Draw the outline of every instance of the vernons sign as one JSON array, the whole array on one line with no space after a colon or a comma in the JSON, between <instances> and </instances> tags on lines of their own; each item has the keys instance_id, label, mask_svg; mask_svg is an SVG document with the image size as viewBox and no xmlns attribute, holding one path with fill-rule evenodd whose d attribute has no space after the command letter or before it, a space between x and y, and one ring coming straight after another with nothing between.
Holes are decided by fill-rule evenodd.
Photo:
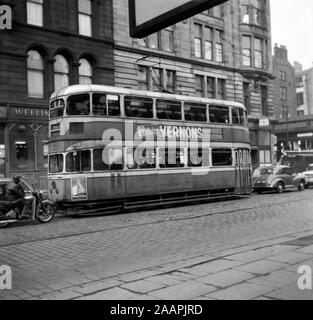
<instances>
[{"instance_id":1,"label":"vernons sign","mask_svg":"<svg viewBox=\"0 0 313 320\"><path fill-rule=\"evenodd\" d=\"M12 10L10 6L6 5L0 5L0 30L12 29Z\"/></svg>"}]
</instances>

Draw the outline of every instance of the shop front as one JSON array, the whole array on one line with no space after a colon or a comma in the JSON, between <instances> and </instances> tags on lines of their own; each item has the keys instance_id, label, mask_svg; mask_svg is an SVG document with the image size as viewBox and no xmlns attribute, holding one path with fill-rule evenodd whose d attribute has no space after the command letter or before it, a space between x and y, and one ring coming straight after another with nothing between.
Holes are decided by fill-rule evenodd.
<instances>
[{"instance_id":1,"label":"shop front","mask_svg":"<svg viewBox=\"0 0 313 320\"><path fill-rule=\"evenodd\" d=\"M9 104L5 106L0 106L2 123L0 125L0 175L7 177L21 175L31 183L33 183L39 187L44 188L46 184L47 174L47 162L48 122L48 110L46 106L41 106L17 105Z\"/></svg>"}]
</instances>

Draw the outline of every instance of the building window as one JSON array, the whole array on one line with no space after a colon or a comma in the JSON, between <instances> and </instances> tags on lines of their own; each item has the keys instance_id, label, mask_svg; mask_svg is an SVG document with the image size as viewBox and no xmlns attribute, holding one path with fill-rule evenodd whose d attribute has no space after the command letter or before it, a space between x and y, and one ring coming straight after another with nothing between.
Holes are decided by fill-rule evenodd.
<instances>
[{"instance_id":1,"label":"building window","mask_svg":"<svg viewBox=\"0 0 313 320\"><path fill-rule=\"evenodd\" d=\"M243 36L243 52L242 50L243 58L243 65L246 66L251 66L251 37L249 36Z\"/></svg>"},{"instance_id":2,"label":"building window","mask_svg":"<svg viewBox=\"0 0 313 320\"><path fill-rule=\"evenodd\" d=\"M155 68L142 66L138 66L138 86L140 90L150 90L158 92L165 90L171 92L176 92L176 73L174 70L170 70L162 68Z\"/></svg>"},{"instance_id":3,"label":"building window","mask_svg":"<svg viewBox=\"0 0 313 320\"><path fill-rule=\"evenodd\" d=\"M33 25L39 26L43 26L43 0L28 0L27 3L27 23Z\"/></svg>"},{"instance_id":4,"label":"building window","mask_svg":"<svg viewBox=\"0 0 313 320\"><path fill-rule=\"evenodd\" d=\"M266 86L261 86L261 99L262 111L262 115L267 116L269 115L268 104L268 91Z\"/></svg>"},{"instance_id":5,"label":"building window","mask_svg":"<svg viewBox=\"0 0 313 320\"><path fill-rule=\"evenodd\" d=\"M216 30L215 35L215 43L216 57L216 61L219 62L223 62L223 52L222 35L222 31L218 30Z\"/></svg>"},{"instance_id":6,"label":"building window","mask_svg":"<svg viewBox=\"0 0 313 320\"><path fill-rule=\"evenodd\" d=\"M92 37L92 11L91 0L78 0L78 15L79 33L80 35Z\"/></svg>"},{"instance_id":7,"label":"building window","mask_svg":"<svg viewBox=\"0 0 313 320\"><path fill-rule=\"evenodd\" d=\"M196 96L199 97L204 97L204 76L199 75L195 75L196 91Z\"/></svg>"},{"instance_id":8,"label":"building window","mask_svg":"<svg viewBox=\"0 0 313 320\"><path fill-rule=\"evenodd\" d=\"M288 116L288 106L286 105L282 105L281 110L281 117L283 118L287 118Z\"/></svg>"},{"instance_id":9,"label":"building window","mask_svg":"<svg viewBox=\"0 0 313 320\"><path fill-rule=\"evenodd\" d=\"M304 105L304 93L302 92L298 92L297 94L296 92L297 106L299 106Z\"/></svg>"},{"instance_id":10,"label":"building window","mask_svg":"<svg viewBox=\"0 0 313 320\"><path fill-rule=\"evenodd\" d=\"M263 61L262 44L262 40L257 38L255 38L254 49L254 55L255 67L258 68L262 68L263 66Z\"/></svg>"},{"instance_id":11,"label":"building window","mask_svg":"<svg viewBox=\"0 0 313 320\"><path fill-rule=\"evenodd\" d=\"M210 27L204 26L202 24L194 23L194 54L196 58L203 58L207 60L213 60L219 62L223 62L223 40L222 42L223 35L223 31L215 29Z\"/></svg>"},{"instance_id":12,"label":"building window","mask_svg":"<svg viewBox=\"0 0 313 320\"><path fill-rule=\"evenodd\" d=\"M28 88L28 95L29 97L38 98L44 98L44 62L42 57L39 52L33 50L28 51L27 66Z\"/></svg>"},{"instance_id":13,"label":"building window","mask_svg":"<svg viewBox=\"0 0 313 320\"><path fill-rule=\"evenodd\" d=\"M281 87L280 90L280 96L281 100L287 100L287 88L285 87Z\"/></svg>"},{"instance_id":14,"label":"building window","mask_svg":"<svg viewBox=\"0 0 313 320\"><path fill-rule=\"evenodd\" d=\"M226 100L226 80L224 79L212 77L211 76L195 75L196 92L196 96L222 100Z\"/></svg>"},{"instance_id":15,"label":"building window","mask_svg":"<svg viewBox=\"0 0 313 320\"><path fill-rule=\"evenodd\" d=\"M285 81L286 81L286 72L282 71L280 71L280 80Z\"/></svg>"},{"instance_id":16,"label":"building window","mask_svg":"<svg viewBox=\"0 0 313 320\"><path fill-rule=\"evenodd\" d=\"M160 49L160 34L161 33L157 32L153 34L148 37L148 47L154 49Z\"/></svg>"},{"instance_id":17,"label":"building window","mask_svg":"<svg viewBox=\"0 0 313 320\"><path fill-rule=\"evenodd\" d=\"M208 14L218 18L222 18L224 14L224 6L222 5L218 5L208 10Z\"/></svg>"},{"instance_id":18,"label":"building window","mask_svg":"<svg viewBox=\"0 0 313 320\"><path fill-rule=\"evenodd\" d=\"M170 26L162 31L162 48L164 51L173 52L174 50L174 37L173 33L174 31L173 26Z\"/></svg>"},{"instance_id":19,"label":"building window","mask_svg":"<svg viewBox=\"0 0 313 320\"><path fill-rule=\"evenodd\" d=\"M225 100L226 94L225 95L226 91L226 80L224 79L217 79L217 93L216 98L220 100Z\"/></svg>"},{"instance_id":20,"label":"building window","mask_svg":"<svg viewBox=\"0 0 313 320\"><path fill-rule=\"evenodd\" d=\"M244 103L244 104L248 112L250 111L251 105L251 97L250 84L245 82L243 84Z\"/></svg>"},{"instance_id":21,"label":"building window","mask_svg":"<svg viewBox=\"0 0 313 320\"><path fill-rule=\"evenodd\" d=\"M250 24L250 6L248 5L242 5L241 8L241 19L242 23L246 24Z\"/></svg>"},{"instance_id":22,"label":"building window","mask_svg":"<svg viewBox=\"0 0 313 320\"><path fill-rule=\"evenodd\" d=\"M209 27L205 27L205 59L209 60L213 60L213 52L212 48L213 44L213 29Z\"/></svg>"},{"instance_id":23,"label":"building window","mask_svg":"<svg viewBox=\"0 0 313 320\"><path fill-rule=\"evenodd\" d=\"M260 0L253 0L251 1L252 5L252 23L256 25L261 25L261 13Z\"/></svg>"},{"instance_id":24,"label":"building window","mask_svg":"<svg viewBox=\"0 0 313 320\"><path fill-rule=\"evenodd\" d=\"M54 87L55 91L63 87L65 87L69 85L69 65L67 61L63 55L57 55L55 56L54 69Z\"/></svg>"},{"instance_id":25,"label":"building window","mask_svg":"<svg viewBox=\"0 0 313 320\"><path fill-rule=\"evenodd\" d=\"M148 75L149 71L147 67L141 66L139 66L138 69L138 86L140 90L148 90L149 88L149 79Z\"/></svg>"},{"instance_id":26,"label":"building window","mask_svg":"<svg viewBox=\"0 0 313 320\"><path fill-rule=\"evenodd\" d=\"M215 98L215 78L211 77L207 77L206 80L207 78L207 97L210 98Z\"/></svg>"},{"instance_id":27,"label":"building window","mask_svg":"<svg viewBox=\"0 0 313 320\"><path fill-rule=\"evenodd\" d=\"M195 57L198 58L202 58L202 25L198 24L194 24L194 43Z\"/></svg>"},{"instance_id":28,"label":"building window","mask_svg":"<svg viewBox=\"0 0 313 320\"><path fill-rule=\"evenodd\" d=\"M88 84L86 85L92 84L92 67L90 63L85 59L83 58L79 60L79 84Z\"/></svg>"}]
</instances>

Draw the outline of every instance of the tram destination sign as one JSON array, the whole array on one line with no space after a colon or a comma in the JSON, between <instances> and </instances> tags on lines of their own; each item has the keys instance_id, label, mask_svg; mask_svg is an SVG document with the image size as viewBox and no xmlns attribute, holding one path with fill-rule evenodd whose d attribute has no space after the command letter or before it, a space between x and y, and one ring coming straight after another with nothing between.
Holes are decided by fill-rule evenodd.
<instances>
[{"instance_id":1,"label":"tram destination sign","mask_svg":"<svg viewBox=\"0 0 313 320\"><path fill-rule=\"evenodd\" d=\"M130 36L134 38L142 38L186 19L199 13L226 2L226 0L153 0L129 0Z\"/></svg>"}]
</instances>

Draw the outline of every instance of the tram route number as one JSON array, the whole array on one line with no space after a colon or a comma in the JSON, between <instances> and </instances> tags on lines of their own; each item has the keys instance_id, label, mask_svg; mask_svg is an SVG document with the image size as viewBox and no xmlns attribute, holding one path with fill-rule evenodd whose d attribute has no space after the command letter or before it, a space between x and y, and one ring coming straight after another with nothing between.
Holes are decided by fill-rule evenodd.
<instances>
[{"instance_id":1,"label":"tram route number","mask_svg":"<svg viewBox=\"0 0 313 320\"><path fill-rule=\"evenodd\" d=\"M153 314L156 316L164 316L162 317L171 316L176 316L185 317L189 316L202 315L203 310L201 305L195 305L187 304L189 305L177 304L156 304L152 306L145 307L137 306L122 306L120 303L116 306L112 306L110 310L110 315L116 315L135 316L139 318Z\"/></svg>"}]
</instances>

